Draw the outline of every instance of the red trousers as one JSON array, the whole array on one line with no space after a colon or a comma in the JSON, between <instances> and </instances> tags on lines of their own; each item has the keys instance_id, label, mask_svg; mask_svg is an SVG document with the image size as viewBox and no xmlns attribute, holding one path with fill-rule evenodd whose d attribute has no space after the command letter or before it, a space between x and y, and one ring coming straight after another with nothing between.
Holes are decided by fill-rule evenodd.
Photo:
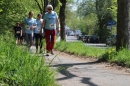
<instances>
[{"instance_id":1,"label":"red trousers","mask_svg":"<svg viewBox=\"0 0 130 86\"><path fill-rule=\"evenodd\" d=\"M54 47L54 45L56 37L56 30L46 30L44 31L45 33L46 45L46 50L50 50L49 51L53 49Z\"/></svg>"}]
</instances>

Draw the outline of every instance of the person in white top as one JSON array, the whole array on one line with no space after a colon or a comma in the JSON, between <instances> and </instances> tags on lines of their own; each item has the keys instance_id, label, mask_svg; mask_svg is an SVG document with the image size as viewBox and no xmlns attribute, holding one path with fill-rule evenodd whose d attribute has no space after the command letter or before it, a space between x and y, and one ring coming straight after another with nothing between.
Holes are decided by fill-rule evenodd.
<instances>
[{"instance_id":1,"label":"person in white top","mask_svg":"<svg viewBox=\"0 0 130 86\"><path fill-rule=\"evenodd\" d=\"M37 24L35 29L34 30L35 43L36 49L36 54L38 51L38 46L40 43L40 53L42 53L42 41L43 33L43 29L42 31L42 35L40 32L41 26L43 21L42 16L42 14L38 14L37 17L36 22Z\"/></svg>"},{"instance_id":2,"label":"person in white top","mask_svg":"<svg viewBox=\"0 0 130 86\"><path fill-rule=\"evenodd\" d=\"M44 15L44 18L41 28L45 27L44 28L46 43L46 48L47 52L46 56L50 56L49 55L50 52L53 56L54 55L53 51L56 38L56 26L58 26L58 32L60 32L60 24L57 13L54 11L53 12L53 8L52 5L47 5L47 11Z\"/></svg>"}]
</instances>

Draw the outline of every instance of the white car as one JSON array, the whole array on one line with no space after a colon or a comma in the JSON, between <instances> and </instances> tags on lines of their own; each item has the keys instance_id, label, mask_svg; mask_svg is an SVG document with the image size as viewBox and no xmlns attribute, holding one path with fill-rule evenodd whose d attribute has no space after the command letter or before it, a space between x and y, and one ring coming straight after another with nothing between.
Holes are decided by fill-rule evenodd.
<instances>
[{"instance_id":1,"label":"white car","mask_svg":"<svg viewBox=\"0 0 130 86\"><path fill-rule=\"evenodd\" d=\"M69 36L74 36L74 32L72 30L69 34Z\"/></svg>"},{"instance_id":2,"label":"white car","mask_svg":"<svg viewBox=\"0 0 130 86\"><path fill-rule=\"evenodd\" d=\"M116 37L117 35L116 34L112 34L109 38L106 39L106 45L116 45Z\"/></svg>"},{"instance_id":3,"label":"white car","mask_svg":"<svg viewBox=\"0 0 130 86\"><path fill-rule=\"evenodd\" d=\"M81 30L75 30L74 32L76 33L74 34L75 36L82 35Z\"/></svg>"}]
</instances>

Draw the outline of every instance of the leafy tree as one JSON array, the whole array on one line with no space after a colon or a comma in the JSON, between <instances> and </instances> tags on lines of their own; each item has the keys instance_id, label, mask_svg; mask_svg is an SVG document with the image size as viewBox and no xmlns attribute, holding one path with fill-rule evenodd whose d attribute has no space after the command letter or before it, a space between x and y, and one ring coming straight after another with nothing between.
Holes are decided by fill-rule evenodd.
<instances>
[{"instance_id":1,"label":"leafy tree","mask_svg":"<svg viewBox=\"0 0 130 86\"><path fill-rule=\"evenodd\" d=\"M0 3L0 34L4 34L5 33L9 31L7 30L12 30L12 29L16 22L21 22L25 19L24 18L28 16L28 12L31 10L35 12L35 14L39 13L38 7L35 2L34 0L1 0Z\"/></svg>"},{"instance_id":2,"label":"leafy tree","mask_svg":"<svg viewBox=\"0 0 130 86\"><path fill-rule=\"evenodd\" d=\"M44 3L43 0L39 1L40 0L35 0L35 2L36 2L41 14L43 15L45 13L46 9L45 10L47 3L48 5L48 0L44 0Z\"/></svg>"},{"instance_id":3,"label":"leafy tree","mask_svg":"<svg viewBox=\"0 0 130 86\"><path fill-rule=\"evenodd\" d=\"M78 25L80 21L75 11L72 12L68 10L67 12L66 10L66 25L68 26L73 30L79 27L78 26Z\"/></svg>"},{"instance_id":4,"label":"leafy tree","mask_svg":"<svg viewBox=\"0 0 130 86\"><path fill-rule=\"evenodd\" d=\"M78 7L78 11L77 12L81 18L82 17L86 22L86 28L85 28L88 32L86 33L91 34L95 34L93 35L97 34L99 37L101 42L105 42L105 41L107 37L111 32L111 31L107 29L107 25L109 20L113 20L116 15L115 16L116 12L113 11L117 10L114 8L116 8L115 4L115 0L114 1L110 0L83 0ZM91 18L92 14L94 14L93 17L92 16ZM93 18L94 16L95 20ZM86 18L88 19L85 19Z\"/></svg>"},{"instance_id":5,"label":"leafy tree","mask_svg":"<svg viewBox=\"0 0 130 86\"><path fill-rule=\"evenodd\" d=\"M81 22L80 20L80 28L82 28L82 31L85 33L83 34L88 34L92 35L95 34L93 35L97 34L97 24L96 26L97 22L97 17L96 12L95 1L93 0L85 0L81 2L78 7L77 11L79 18L83 21Z\"/></svg>"},{"instance_id":6,"label":"leafy tree","mask_svg":"<svg viewBox=\"0 0 130 86\"><path fill-rule=\"evenodd\" d=\"M111 2L112 6L111 4L110 8L107 9L111 11L110 12L112 13L114 19L117 20L117 0L112 0Z\"/></svg>"},{"instance_id":7,"label":"leafy tree","mask_svg":"<svg viewBox=\"0 0 130 86\"><path fill-rule=\"evenodd\" d=\"M80 17L86 16L90 14L91 13L96 13L95 1L93 0L85 0L81 2L78 7L77 12Z\"/></svg>"},{"instance_id":8,"label":"leafy tree","mask_svg":"<svg viewBox=\"0 0 130 86\"><path fill-rule=\"evenodd\" d=\"M91 13L85 17L84 17L86 24L86 29L87 27L86 32L86 34L93 35L97 35L97 31L98 29L97 24L98 18L97 20L97 15L95 13Z\"/></svg>"},{"instance_id":9,"label":"leafy tree","mask_svg":"<svg viewBox=\"0 0 130 86\"><path fill-rule=\"evenodd\" d=\"M15 25L13 24L19 21L20 22L22 17L23 17L22 13L26 12L25 11L24 7L20 5L20 1L12 0L13 1L6 0L4 0L0 2L0 10L1 8L0 17L0 33L3 34L6 32L8 32L6 31L12 28L12 25Z\"/></svg>"},{"instance_id":10,"label":"leafy tree","mask_svg":"<svg viewBox=\"0 0 130 86\"><path fill-rule=\"evenodd\" d=\"M78 25L79 19L77 15L76 10L74 10L75 4L73 1L67 1L66 8L66 12L65 10L66 16L66 25L70 27L72 30L76 29Z\"/></svg>"},{"instance_id":11,"label":"leafy tree","mask_svg":"<svg viewBox=\"0 0 130 86\"><path fill-rule=\"evenodd\" d=\"M109 20L113 20L113 17L111 11L108 10L108 7L109 9L112 5L112 0L96 0L96 8L98 20L99 29L98 32L99 37L101 42L105 42L106 39L109 34L109 30L107 30L107 25Z\"/></svg>"}]
</instances>

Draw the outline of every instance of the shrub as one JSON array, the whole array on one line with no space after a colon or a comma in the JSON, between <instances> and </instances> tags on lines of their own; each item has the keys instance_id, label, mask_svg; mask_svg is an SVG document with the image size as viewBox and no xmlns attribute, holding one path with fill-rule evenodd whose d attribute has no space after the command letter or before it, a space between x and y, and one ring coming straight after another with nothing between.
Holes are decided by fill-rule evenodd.
<instances>
[{"instance_id":1,"label":"shrub","mask_svg":"<svg viewBox=\"0 0 130 86\"><path fill-rule=\"evenodd\" d=\"M22 46L18 46L16 45L14 39L9 36L0 36L0 85L7 86L56 86L54 77L54 73L50 68L46 66L45 61L44 59L39 57L36 55L31 55L29 51L24 47Z\"/></svg>"}]
</instances>

